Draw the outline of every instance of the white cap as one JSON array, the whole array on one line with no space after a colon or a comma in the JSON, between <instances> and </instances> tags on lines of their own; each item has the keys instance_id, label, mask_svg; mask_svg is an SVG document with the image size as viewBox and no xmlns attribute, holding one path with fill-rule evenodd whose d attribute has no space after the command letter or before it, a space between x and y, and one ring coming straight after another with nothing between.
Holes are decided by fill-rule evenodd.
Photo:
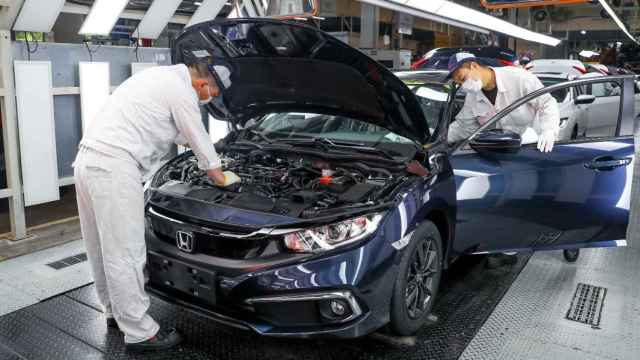
<instances>
[{"instance_id":1,"label":"white cap","mask_svg":"<svg viewBox=\"0 0 640 360\"><path fill-rule=\"evenodd\" d=\"M230 78L231 74L230 70L225 66L218 65L214 65L213 67L217 74L225 89L227 89L231 86L231 82Z\"/></svg>"}]
</instances>

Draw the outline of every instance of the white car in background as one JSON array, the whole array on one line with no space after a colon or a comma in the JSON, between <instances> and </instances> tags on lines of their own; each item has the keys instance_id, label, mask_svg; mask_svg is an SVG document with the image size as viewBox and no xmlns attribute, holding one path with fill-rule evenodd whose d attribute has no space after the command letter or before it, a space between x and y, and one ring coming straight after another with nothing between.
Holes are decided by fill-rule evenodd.
<instances>
[{"instance_id":1,"label":"white car in background","mask_svg":"<svg viewBox=\"0 0 640 360\"><path fill-rule=\"evenodd\" d=\"M583 137L613 136L616 130L614 125L619 114L621 89L614 83L600 83L591 85L559 90L551 93L558 103L560 115L560 132L558 137L559 141L577 139ZM606 76L599 73L589 73L577 77L571 74L537 73L538 77L545 87L569 80ZM636 82L635 93L635 115L640 114L640 85Z\"/></svg>"},{"instance_id":2,"label":"white car in background","mask_svg":"<svg viewBox=\"0 0 640 360\"><path fill-rule=\"evenodd\" d=\"M540 73L560 75L567 74L565 75L580 76L587 73L586 67L580 60L558 59L538 59L530 62L525 66L525 69L537 74Z\"/></svg>"},{"instance_id":3,"label":"white car in background","mask_svg":"<svg viewBox=\"0 0 640 360\"><path fill-rule=\"evenodd\" d=\"M558 140L569 140L576 139L583 134L586 125L587 111L592 103L596 100L594 96L583 93L584 89L577 87L559 89L551 93L558 103L560 116L560 130ZM542 73L537 75L545 87L575 79L575 76L566 74Z\"/></svg>"}]
</instances>

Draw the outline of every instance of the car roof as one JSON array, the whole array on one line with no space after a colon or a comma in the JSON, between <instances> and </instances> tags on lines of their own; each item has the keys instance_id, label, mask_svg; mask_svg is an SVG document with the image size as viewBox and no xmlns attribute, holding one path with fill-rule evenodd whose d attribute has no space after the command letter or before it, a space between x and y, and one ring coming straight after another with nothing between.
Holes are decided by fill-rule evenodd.
<instances>
[{"instance_id":1,"label":"car roof","mask_svg":"<svg viewBox=\"0 0 640 360\"><path fill-rule=\"evenodd\" d=\"M580 60L570 59L535 59L528 63L531 64L561 64L565 65L574 64L578 64L585 65Z\"/></svg>"},{"instance_id":2,"label":"car roof","mask_svg":"<svg viewBox=\"0 0 640 360\"><path fill-rule=\"evenodd\" d=\"M571 76L568 73L564 72L546 72L542 71L544 72L533 72L533 74L539 77L550 78L567 79Z\"/></svg>"}]
</instances>

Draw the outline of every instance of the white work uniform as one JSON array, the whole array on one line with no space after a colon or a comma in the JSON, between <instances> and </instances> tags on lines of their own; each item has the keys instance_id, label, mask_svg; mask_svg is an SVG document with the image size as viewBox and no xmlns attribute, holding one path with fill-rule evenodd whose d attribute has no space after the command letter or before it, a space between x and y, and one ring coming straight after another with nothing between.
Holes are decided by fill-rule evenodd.
<instances>
[{"instance_id":1,"label":"white work uniform","mask_svg":"<svg viewBox=\"0 0 640 360\"><path fill-rule=\"evenodd\" d=\"M449 126L448 135L448 142L454 142L466 139L470 136L481 126L478 119L492 115L502 110L524 96L544 86L537 77L528 71L512 66L492 68L496 76L497 92L494 106L482 91L475 93L467 93L463 107L456 117L455 121ZM533 128L538 135L549 132L553 132L553 137L557 138L559 130L559 112L556 100L549 94L544 94L517 108L505 117L498 121L497 128L510 130L522 135L527 128Z\"/></svg>"},{"instance_id":2,"label":"white work uniform","mask_svg":"<svg viewBox=\"0 0 640 360\"><path fill-rule=\"evenodd\" d=\"M74 172L81 228L86 250L91 266L98 298L107 316L113 315L129 344L144 341L157 334L159 326L147 313L151 301L144 290L143 270L146 263L146 246L144 236L144 217L143 180L159 167L174 143L184 144L186 139L196 155L200 169L219 168L220 161L202 122L197 95L191 84L191 78L186 65L152 67L133 76L117 88L95 118L91 120L80 144L80 150L74 163Z\"/></svg>"}]
</instances>

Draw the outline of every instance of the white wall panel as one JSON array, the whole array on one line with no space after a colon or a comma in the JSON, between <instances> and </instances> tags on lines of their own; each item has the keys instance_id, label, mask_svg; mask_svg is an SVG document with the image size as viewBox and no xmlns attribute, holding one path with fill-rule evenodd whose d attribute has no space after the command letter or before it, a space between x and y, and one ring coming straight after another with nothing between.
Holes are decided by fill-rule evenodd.
<instances>
[{"instance_id":1,"label":"white wall panel","mask_svg":"<svg viewBox=\"0 0 640 360\"><path fill-rule=\"evenodd\" d=\"M210 137L213 143L215 143L226 136L229 132L229 125L228 121L218 120L209 115L209 131Z\"/></svg>"},{"instance_id":2,"label":"white wall panel","mask_svg":"<svg viewBox=\"0 0 640 360\"><path fill-rule=\"evenodd\" d=\"M53 102L51 61L16 61L14 66L19 133L24 198L26 206L59 200L60 196L59 190Z\"/></svg>"},{"instance_id":3,"label":"white wall panel","mask_svg":"<svg viewBox=\"0 0 640 360\"><path fill-rule=\"evenodd\" d=\"M136 63L131 63L131 75L133 75L140 71L144 70L151 67L158 66L158 64L154 62L140 62Z\"/></svg>"},{"instance_id":4,"label":"white wall panel","mask_svg":"<svg viewBox=\"0 0 640 360\"><path fill-rule=\"evenodd\" d=\"M79 62L80 93L81 103L82 127L84 131L93 119L109 97L111 89L110 84L109 62Z\"/></svg>"}]
</instances>

